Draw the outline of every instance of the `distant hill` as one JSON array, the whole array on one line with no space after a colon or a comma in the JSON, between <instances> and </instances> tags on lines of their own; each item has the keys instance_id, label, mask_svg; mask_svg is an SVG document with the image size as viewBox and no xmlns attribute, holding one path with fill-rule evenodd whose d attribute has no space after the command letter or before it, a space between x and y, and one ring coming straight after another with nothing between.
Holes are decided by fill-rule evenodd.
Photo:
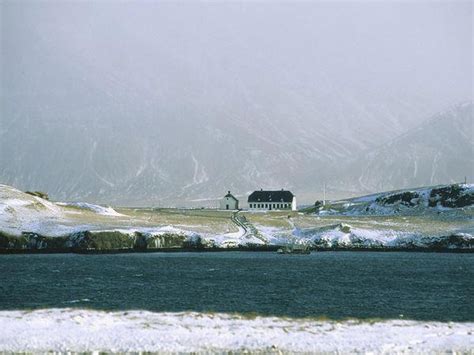
<instances>
[{"instance_id":1,"label":"distant hill","mask_svg":"<svg viewBox=\"0 0 474 355\"><path fill-rule=\"evenodd\" d=\"M473 104L469 102L454 107L436 115L419 126L375 149L362 154L349 164L349 168L345 167L349 177L344 183L356 182L354 186L356 191L365 191L369 192L403 188L461 182L466 178L472 182L474 178L474 131Z\"/></svg>"},{"instance_id":2,"label":"distant hill","mask_svg":"<svg viewBox=\"0 0 474 355\"><path fill-rule=\"evenodd\" d=\"M441 185L384 192L363 196L334 201L328 201L323 206L322 201L317 201L314 206L303 209L302 211L308 213L314 213L322 215L345 215L354 216L365 215L369 216L380 215L415 215L438 214L442 212L447 212L451 218L455 214L464 210L469 211L466 216L462 213L457 216L463 215L470 219L474 205L474 184L451 184L449 185Z\"/></svg>"},{"instance_id":3,"label":"distant hill","mask_svg":"<svg viewBox=\"0 0 474 355\"><path fill-rule=\"evenodd\" d=\"M356 143L360 133L350 130L338 132L327 130L325 137L310 127L299 127L296 120L280 125L278 118L272 123L223 120L210 123L192 121L180 137L178 121L161 133L156 127L144 132L144 126L133 126L133 120L112 130L103 125L85 120L80 127L61 125L59 119L12 121L8 126L0 128L0 182L16 186L24 190L39 190L47 192L55 200L88 202L140 206L215 206L216 200L229 189L245 202L248 192L261 187L287 188L296 194L299 203L311 203L321 196L323 180L328 184L328 198L340 198L350 195L418 186L460 182L467 176L469 182L474 179L473 126L472 103L466 103L439 114L401 136L391 127L381 136L377 135L378 128L368 136L374 136L372 146L367 140ZM396 137L381 146L389 133ZM28 138L18 143L18 138L26 134Z\"/></svg>"}]
</instances>

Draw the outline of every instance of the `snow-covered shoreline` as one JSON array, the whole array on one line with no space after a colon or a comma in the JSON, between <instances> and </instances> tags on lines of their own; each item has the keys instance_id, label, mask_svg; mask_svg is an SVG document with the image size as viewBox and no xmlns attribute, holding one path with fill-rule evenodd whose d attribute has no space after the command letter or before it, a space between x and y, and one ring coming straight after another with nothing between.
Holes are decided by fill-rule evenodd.
<instances>
[{"instance_id":1,"label":"snow-covered shoreline","mask_svg":"<svg viewBox=\"0 0 474 355\"><path fill-rule=\"evenodd\" d=\"M368 352L385 353L422 352L472 352L474 348L474 323L456 323L424 322L404 320L370 321L349 320L345 321L334 321L269 317L248 317L237 315L188 312L176 313L156 313L145 311L110 312L76 309L47 309L32 311L1 311L0 352L34 352L61 351L88 352L92 351L135 352L141 351L156 352L170 351L177 352L243 351L322 352Z\"/></svg>"},{"instance_id":2,"label":"snow-covered shoreline","mask_svg":"<svg viewBox=\"0 0 474 355\"><path fill-rule=\"evenodd\" d=\"M247 228L229 213L225 215L213 210L206 211L207 216L203 219L202 211L176 210L171 213L160 211L137 211L133 209L121 209L122 214L111 208L87 203L57 203L24 193L12 187L0 184L0 252L47 252L68 252L80 250L107 251L122 251L173 248L190 249L266 249L291 244L304 244L313 249L322 250L427 250L472 252L474 248L474 225L472 219L474 211L470 201L474 198L474 185L452 185L385 194L382 199L379 195L372 195L368 198L354 198L347 209L343 203L339 218L327 217L311 214L298 213L291 216L263 213L252 221L253 213L243 212L238 214L247 224ZM368 217L367 213L376 213L379 208L388 209L393 212L409 210L420 214L413 216L386 216L387 220L379 222L380 216ZM438 205L440 201L446 205L469 204L467 208L450 208ZM362 212L362 217L342 216L347 212L357 215L356 211ZM438 209L449 209L442 214ZM435 208L427 207L436 202ZM441 214L433 213L433 208ZM433 191L438 192L430 197Z\"/></svg>"}]
</instances>

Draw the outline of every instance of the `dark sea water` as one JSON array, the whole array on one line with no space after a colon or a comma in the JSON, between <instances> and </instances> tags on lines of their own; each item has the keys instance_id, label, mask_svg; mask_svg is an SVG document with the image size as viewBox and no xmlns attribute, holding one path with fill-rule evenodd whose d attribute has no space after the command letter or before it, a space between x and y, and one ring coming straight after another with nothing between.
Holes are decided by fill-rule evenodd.
<instances>
[{"instance_id":1,"label":"dark sea water","mask_svg":"<svg viewBox=\"0 0 474 355\"><path fill-rule=\"evenodd\" d=\"M224 252L220 253L163 253L100 255L54 254L34 255L0 255L0 310L72 307L111 310L143 309L154 311L204 311L250 313L295 317L364 318L396 318L449 321L474 321L474 254L346 252L322 252L309 255L279 255L267 252Z\"/></svg>"}]
</instances>

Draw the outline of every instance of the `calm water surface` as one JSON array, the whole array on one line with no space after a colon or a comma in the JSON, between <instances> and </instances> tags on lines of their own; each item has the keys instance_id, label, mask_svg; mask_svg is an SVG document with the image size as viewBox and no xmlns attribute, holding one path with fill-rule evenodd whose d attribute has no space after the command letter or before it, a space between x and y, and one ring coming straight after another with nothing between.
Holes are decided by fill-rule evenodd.
<instances>
[{"instance_id":1,"label":"calm water surface","mask_svg":"<svg viewBox=\"0 0 474 355\"><path fill-rule=\"evenodd\" d=\"M347 317L366 318L400 318L430 320L474 321L474 254L343 252L329 252L313 253L309 256L279 255L272 253L227 252L223 253L167 253L100 255L55 254L41 255L0 255L0 310L73 307L113 310L143 309L154 311L181 311L252 312L267 315L307 317L322 316L338 319Z\"/></svg>"}]
</instances>

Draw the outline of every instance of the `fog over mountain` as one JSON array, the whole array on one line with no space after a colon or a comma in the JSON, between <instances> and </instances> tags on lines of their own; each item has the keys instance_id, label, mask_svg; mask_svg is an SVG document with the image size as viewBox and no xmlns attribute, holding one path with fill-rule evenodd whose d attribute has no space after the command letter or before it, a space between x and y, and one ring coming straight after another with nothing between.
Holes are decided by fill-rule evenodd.
<instances>
[{"instance_id":1,"label":"fog over mountain","mask_svg":"<svg viewBox=\"0 0 474 355\"><path fill-rule=\"evenodd\" d=\"M394 189L401 186L410 187L440 184L444 181L452 183L461 182L465 178L472 181L474 169L474 137L472 129L474 123L472 102L466 102L439 113L415 128L377 148L364 153L353 161L349 169L344 165L344 169L351 171L350 179L358 177L357 190L370 191L382 191L386 189ZM345 183L350 184L351 179Z\"/></svg>"},{"instance_id":2,"label":"fog over mountain","mask_svg":"<svg viewBox=\"0 0 474 355\"><path fill-rule=\"evenodd\" d=\"M234 3L108 2L30 2L2 1L1 12L0 182L20 188L47 191L54 200L76 200L124 205L207 206L231 189L239 197L259 188L290 188L304 204L321 197L321 186L326 181L331 198L386 189L392 189L473 179L473 81L472 2L315 2L289 3L251 2Z\"/></svg>"}]
</instances>

